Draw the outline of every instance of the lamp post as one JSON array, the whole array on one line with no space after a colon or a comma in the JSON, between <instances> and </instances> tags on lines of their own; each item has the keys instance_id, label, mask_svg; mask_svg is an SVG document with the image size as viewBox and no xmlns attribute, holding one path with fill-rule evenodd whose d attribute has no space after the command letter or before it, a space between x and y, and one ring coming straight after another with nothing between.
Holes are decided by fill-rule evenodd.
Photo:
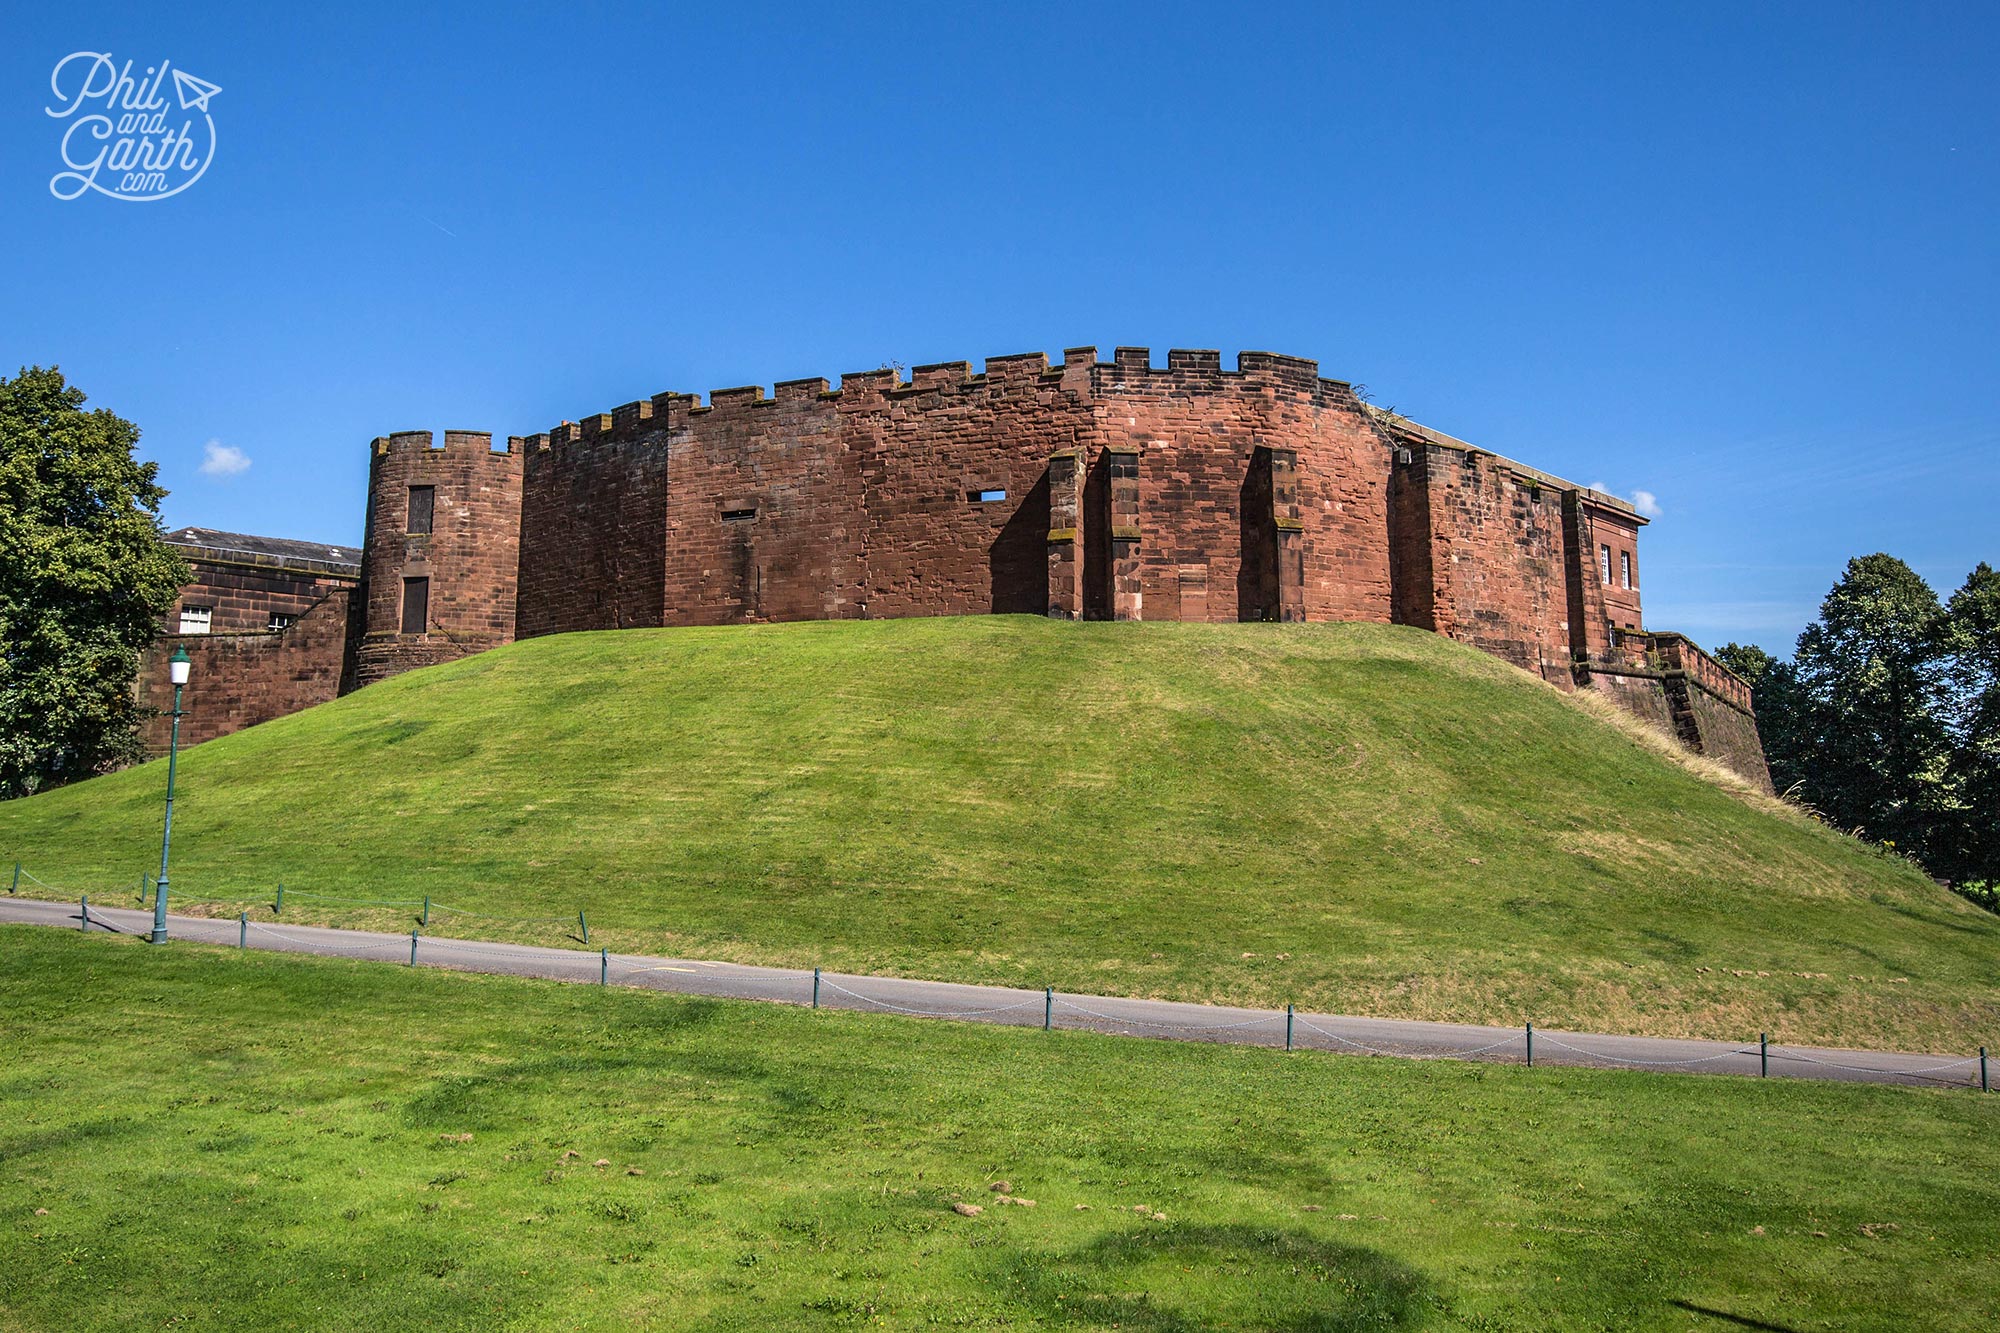
<instances>
[{"instance_id":1,"label":"lamp post","mask_svg":"<svg viewBox=\"0 0 2000 1333\"><path fill-rule=\"evenodd\" d=\"M164 944L167 940L168 862L170 847L179 726L182 715L182 692L190 677L191 661L183 645L178 645L169 661L170 679L174 687L174 707L170 715L172 719L161 864L155 890L154 918L150 939L151 944Z\"/></svg>"}]
</instances>

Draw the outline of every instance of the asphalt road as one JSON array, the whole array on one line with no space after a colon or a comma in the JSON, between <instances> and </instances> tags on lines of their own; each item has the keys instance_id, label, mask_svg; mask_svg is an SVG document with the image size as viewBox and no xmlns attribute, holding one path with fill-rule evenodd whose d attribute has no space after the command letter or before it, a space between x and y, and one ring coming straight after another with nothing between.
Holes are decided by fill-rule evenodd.
<instances>
[{"instance_id":1,"label":"asphalt road","mask_svg":"<svg viewBox=\"0 0 2000 1333\"><path fill-rule=\"evenodd\" d=\"M1404 1058L1445 1058L1524 1063L1529 1053L1525 1029L1297 1013L1221 1007L1162 1001L1063 994L923 980L845 975L695 960L678 960L420 935L397 935L290 924L265 924L169 915L169 939L328 956L595 984L599 982L701 996L779 1002L1018 1026L1081 1029L1120 1035L1278 1047L1305 1049ZM1532 1036L1534 1064L1631 1068L1653 1071L1787 1077L1929 1086L1981 1087L1980 1058L1771 1045L1766 1066L1755 1040L1742 1044L1538 1030ZM146 938L152 925L151 910L90 906L87 922L78 904L0 898L0 920Z\"/></svg>"}]
</instances>

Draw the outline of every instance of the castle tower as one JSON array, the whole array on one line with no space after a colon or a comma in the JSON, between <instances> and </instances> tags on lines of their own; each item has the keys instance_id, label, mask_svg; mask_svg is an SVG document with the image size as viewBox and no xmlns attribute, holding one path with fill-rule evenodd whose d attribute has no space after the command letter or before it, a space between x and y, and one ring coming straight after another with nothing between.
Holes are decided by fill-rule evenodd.
<instances>
[{"instance_id":1,"label":"castle tower","mask_svg":"<svg viewBox=\"0 0 2000 1333\"><path fill-rule=\"evenodd\" d=\"M442 447L434 447L430 431L402 432L373 440L361 585L361 634L353 654L353 684L357 687L412 669L454 659L510 642L514 638L523 459L511 440L504 451L494 450L487 432L446 431Z\"/></svg>"}]
</instances>

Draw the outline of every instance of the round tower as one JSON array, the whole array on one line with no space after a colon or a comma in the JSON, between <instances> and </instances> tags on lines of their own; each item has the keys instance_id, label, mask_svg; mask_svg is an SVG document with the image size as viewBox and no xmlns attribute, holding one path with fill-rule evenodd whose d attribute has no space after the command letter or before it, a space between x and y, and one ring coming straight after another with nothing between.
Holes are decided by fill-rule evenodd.
<instances>
[{"instance_id":1,"label":"round tower","mask_svg":"<svg viewBox=\"0 0 2000 1333\"><path fill-rule=\"evenodd\" d=\"M405 671L454 659L510 642L514 636L523 459L511 440L504 451L494 450L488 432L446 431L442 447L434 447L431 431L401 432L373 441L361 581L362 631L354 656L354 685L365 685Z\"/></svg>"}]
</instances>

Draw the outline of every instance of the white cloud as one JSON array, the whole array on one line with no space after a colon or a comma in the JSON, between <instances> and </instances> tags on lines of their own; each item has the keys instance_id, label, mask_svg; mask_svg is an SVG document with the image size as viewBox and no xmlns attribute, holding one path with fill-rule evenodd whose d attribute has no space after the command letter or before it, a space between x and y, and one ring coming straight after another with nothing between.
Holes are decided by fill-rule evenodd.
<instances>
[{"instance_id":1,"label":"white cloud","mask_svg":"<svg viewBox=\"0 0 2000 1333\"><path fill-rule=\"evenodd\" d=\"M1659 518L1663 512L1655 493L1645 490L1634 490L1630 496L1630 502L1636 511L1647 518ZM1587 489L1598 491L1608 495L1618 495L1607 482L1600 480L1587 483Z\"/></svg>"},{"instance_id":2,"label":"white cloud","mask_svg":"<svg viewBox=\"0 0 2000 1333\"><path fill-rule=\"evenodd\" d=\"M203 475L221 477L233 476L245 472L251 465L251 458L241 450L235 447L222 444L219 440L210 440L204 447L204 458L199 470Z\"/></svg>"}]
</instances>

